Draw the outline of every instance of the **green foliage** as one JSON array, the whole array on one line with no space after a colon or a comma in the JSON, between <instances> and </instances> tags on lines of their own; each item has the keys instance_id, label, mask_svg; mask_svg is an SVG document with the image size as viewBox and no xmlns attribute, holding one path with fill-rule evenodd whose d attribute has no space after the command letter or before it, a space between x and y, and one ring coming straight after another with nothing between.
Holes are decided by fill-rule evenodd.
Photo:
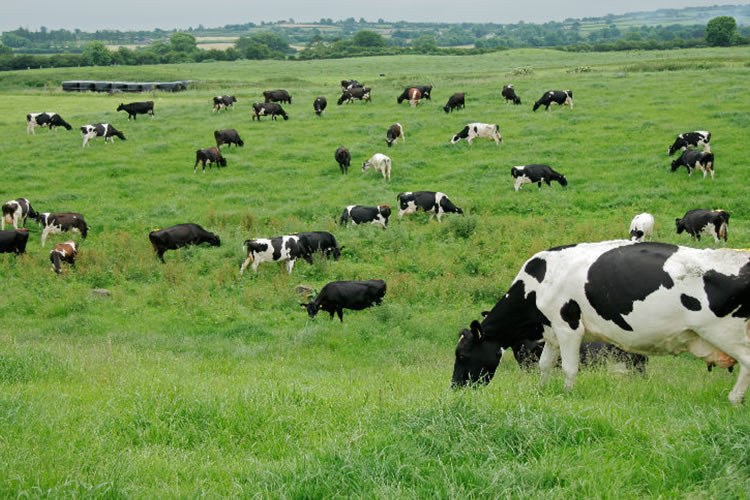
<instances>
[{"instance_id":1,"label":"green foliage","mask_svg":"<svg viewBox=\"0 0 750 500\"><path fill-rule=\"evenodd\" d=\"M428 53L437 49L437 42L434 36L426 34L418 37L411 42L411 46L415 48L419 52Z\"/></svg>"},{"instance_id":2,"label":"green foliage","mask_svg":"<svg viewBox=\"0 0 750 500\"><path fill-rule=\"evenodd\" d=\"M111 64L113 60L112 55L103 42L93 41L86 45L82 54L82 60L85 65L94 66L106 66Z\"/></svg>"},{"instance_id":3,"label":"green foliage","mask_svg":"<svg viewBox=\"0 0 750 500\"><path fill-rule=\"evenodd\" d=\"M720 16L710 20L707 24L705 34L705 39L709 46L728 46L732 44L736 36L737 24L733 17L725 16Z\"/></svg>"},{"instance_id":4,"label":"green foliage","mask_svg":"<svg viewBox=\"0 0 750 500\"><path fill-rule=\"evenodd\" d=\"M191 53L197 50L197 44L195 36L187 33L179 32L170 35L169 39L170 45L172 50L179 53Z\"/></svg>"},{"instance_id":5,"label":"green foliage","mask_svg":"<svg viewBox=\"0 0 750 500\"><path fill-rule=\"evenodd\" d=\"M387 45L385 39L379 34L373 31L367 30L362 30L355 33L355 34L351 39L351 44L358 47L374 48L379 47L384 47Z\"/></svg>"}]
</instances>

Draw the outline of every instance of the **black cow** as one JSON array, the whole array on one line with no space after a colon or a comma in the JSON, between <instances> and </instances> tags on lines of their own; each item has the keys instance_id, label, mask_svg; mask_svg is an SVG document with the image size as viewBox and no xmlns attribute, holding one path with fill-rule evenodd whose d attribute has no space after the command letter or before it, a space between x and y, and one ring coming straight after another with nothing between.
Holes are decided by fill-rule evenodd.
<instances>
[{"instance_id":1,"label":"black cow","mask_svg":"<svg viewBox=\"0 0 750 500\"><path fill-rule=\"evenodd\" d=\"M216 130L214 134L217 150L222 144L227 144L229 148L233 144L240 147L244 146L244 143L235 129L226 129L222 130Z\"/></svg>"},{"instance_id":2,"label":"black cow","mask_svg":"<svg viewBox=\"0 0 750 500\"><path fill-rule=\"evenodd\" d=\"M263 92L265 103L278 102L287 103L291 105L292 99L288 91L281 89L277 90Z\"/></svg>"},{"instance_id":3,"label":"black cow","mask_svg":"<svg viewBox=\"0 0 750 500\"><path fill-rule=\"evenodd\" d=\"M361 83L356 80L342 80L341 82L342 90L345 90L353 88L360 88L364 86Z\"/></svg>"},{"instance_id":4,"label":"black cow","mask_svg":"<svg viewBox=\"0 0 750 500\"><path fill-rule=\"evenodd\" d=\"M311 319L321 310L328 312L332 321L335 312L343 323L343 309L360 310L376 305L380 305L386 292L386 284L382 279L362 281L337 281L326 284L314 300L306 304L301 304L307 311Z\"/></svg>"},{"instance_id":5,"label":"black cow","mask_svg":"<svg viewBox=\"0 0 750 500\"><path fill-rule=\"evenodd\" d=\"M397 143L400 136L405 144L405 136L402 125L399 123L395 123L388 128L386 138L386 142L388 147L392 147L392 144Z\"/></svg>"},{"instance_id":6,"label":"black cow","mask_svg":"<svg viewBox=\"0 0 750 500\"><path fill-rule=\"evenodd\" d=\"M237 102L236 96L223 95L225 96L217 96L213 97L213 107L212 111L214 112L219 111L223 108L227 109L232 108L233 110L233 104Z\"/></svg>"},{"instance_id":7,"label":"black cow","mask_svg":"<svg viewBox=\"0 0 750 500\"><path fill-rule=\"evenodd\" d=\"M58 274L61 274L61 262L68 262L71 266L75 265L75 260L78 250L77 245L75 241L66 241L68 242L61 243L55 246L50 253L50 260L52 264L52 270Z\"/></svg>"},{"instance_id":8,"label":"black cow","mask_svg":"<svg viewBox=\"0 0 750 500\"><path fill-rule=\"evenodd\" d=\"M419 90L421 94L421 98L431 100L431 94L432 86L419 86L415 85L406 87L404 91L399 95L397 99L397 103L399 104L406 100L410 99L409 95L409 91L415 88Z\"/></svg>"},{"instance_id":9,"label":"black cow","mask_svg":"<svg viewBox=\"0 0 750 500\"><path fill-rule=\"evenodd\" d=\"M2 216L0 219L0 229L4 231L6 222L13 225L16 230L18 227L19 220L24 227L27 218L37 219L39 215L32 207L28 199L22 198L14 200L10 200L2 205Z\"/></svg>"},{"instance_id":10,"label":"black cow","mask_svg":"<svg viewBox=\"0 0 750 500\"><path fill-rule=\"evenodd\" d=\"M44 246L47 238L50 234L58 234L69 231L80 233L83 239L86 239L89 228L83 216L79 213L41 213L37 220L42 224L41 245Z\"/></svg>"},{"instance_id":11,"label":"black cow","mask_svg":"<svg viewBox=\"0 0 750 500\"><path fill-rule=\"evenodd\" d=\"M277 115L281 115L284 119L284 120L288 120L289 118L287 114L279 104L275 103L253 103L253 114L250 119L255 119L260 120L260 117L263 116L270 115L274 121L276 119Z\"/></svg>"},{"instance_id":12,"label":"black cow","mask_svg":"<svg viewBox=\"0 0 750 500\"><path fill-rule=\"evenodd\" d=\"M728 223L730 216L728 212L721 210L694 209L687 212L682 219L675 219L677 233L680 234L685 231L694 239L700 240L701 232L704 232L713 237L717 243L723 238L725 242L727 241Z\"/></svg>"},{"instance_id":13,"label":"black cow","mask_svg":"<svg viewBox=\"0 0 750 500\"><path fill-rule=\"evenodd\" d=\"M125 110L128 114L128 121L132 117L135 121L137 118L137 114L149 114L153 119L154 115L154 101L146 101L144 102L137 102L126 104L121 103L118 107L117 111Z\"/></svg>"},{"instance_id":14,"label":"black cow","mask_svg":"<svg viewBox=\"0 0 750 500\"><path fill-rule=\"evenodd\" d=\"M677 150L686 150L689 146L698 147L703 147L708 152L710 152L710 145L711 133L708 131L697 131L680 134L678 135L673 145L668 148L668 153L671 157Z\"/></svg>"},{"instance_id":15,"label":"black cow","mask_svg":"<svg viewBox=\"0 0 750 500\"><path fill-rule=\"evenodd\" d=\"M449 99L445 107L443 108L446 113L448 113L456 109L456 110L461 109L465 107L465 93L454 93Z\"/></svg>"},{"instance_id":16,"label":"black cow","mask_svg":"<svg viewBox=\"0 0 750 500\"><path fill-rule=\"evenodd\" d=\"M439 192L422 191L418 192L403 192L396 195L400 205L399 216L400 217L422 210L431 213L429 221L436 215L439 223L441 220L441 216L446 213L454 213L463 214L463 210L457 207L450 201L445 193Z\"/></svg>"},{"instance_id":17,"label":"black cow","mask_svg":"<svg viewBox=\"0 0 750 500\"><path fill-rule=\"evenodd\" d=\"M508 84L503 87L501 94L504 98L507 104L509 101L516 105L521 105L521 99L515 94L514 88L512 84Z\"/></svg>"},{"instance_id":18,"label":"black cow","mask_svg":"<svg viewBox=\"0 0 750 500\"><path fill-rule=\"evenodd\" d=\"M73 128L58 114L53 112L47 112L45 113L31 113L27 114L27 133L35 135L34 129L38 126L41 127L47 126L51 131L53 127L61 126L69 130Z\"/></svg>"},{"instance_id":19,"label":"black cow","mask_svg":"<svg viewBox=\"0 0 750 500\"><path fill-rule=\"evenodd\" d=\"M307 232L295 233L299 238L299 244L301 252L300 256L309 263L312 264L312 255L317 252L322 253L327 258L333 257L335 261L339 260L343 246L339 247L334 235L326 231L315 231L311 232Z\"/></svg>"},{"instance_id":20,"label":"black cow","mask_svg":"<svg viewBox=\"0 0 750 500\"><path fill-rule=\"evenodd\" d=\"M689 175L692 175L693 170L703 171L704 180L709 172L710 172L712 180L714 180L714 155L711 151L706 152L686 149L682 153L680 157L671 163L671 171L674 172L681 166L685 166Z\"/></svg>"},{"instance_id":21,"label":"black cow","mask_svg":"<svg viewBox=\"0 0 750 500\"><path fill-rule=\"evenodd\" d=\"M29 235L29 231L26 229L15 229L11 230L0 230L0 253L14 253L18 255L25 253L25 251Z\"/></svg>"},{"instance_id":22,"label":"black cow","mask_svg":"<svg viewBox=\"0 0 750 500\"><path fill-rule=\"evenodd\" d=\"M543 182L550 186L550 181L557 181L563 186L567 186L567 180L565 176L556 172L548 165L540 164L532 164L530 165L512 167L511 174L515 180L514 185L515 191L519 190L523 184L530 183L537 183L539 190Z\"/></svg>"},{"instance_id":23,"label":"black cow","mask_svg":"<svg viewBox=\"0 0 750 500\"><path fill-rule=\"evenodd\" d=\"M386 204L375 206L368 206L350 205L345 208L339 220L339 224L344 225L351 220L352 224L355 225L370 223L370 224L379 225L384 229L386 229L391 212L390 206Z\"/></svg>"},{"instance_id":24,"label":"black cow","mask_svg":"<svg viewBox=\"0 0 750 500\"><path fill-rule=\"evenodd\" d=\"M175 250L179 248L191 245L198 245L202 243L208 243L212 246L220 247L221 243L219 236L213 233L208 232L198 224L189 223L175 225L167 228L153 231L149 233L149 239L155 252L161 261L165 263L163 256L167 250Z\"/></svg>"},{"instance_id":25,"label":"black cow","mask_svg":"<svg viewBox=\"0 0 750 500\"><path fill-rule=\"evenodd\" d=\"M348 169L350 165L351 159L351 155L348 149L342 146L335 151L335 159L338 163L342 174L348 173Z\"/></svg>"},{"instance_id":26,"label":"black cow","mask_svg":"<svg viewBox=\"0 0 750 500\"><path fill-rule=\"evenodd\" d=\"M645 367L648 361L648 357L644 355L626 351L606 342L582 342L580 348L580 362L583 367L595 367L603 365L610 361L625 363L626 367L631 370L636 369L640 374L645 374ZM523 340L510 347L520 368L528 370L537 367L544 347L544 342L540 340Z\"/></svg>"},{"instance_id":27,"label":"black cow","mask_svg":"<svg viewBox=\"0 0 750 500\"><path fill-rule=\"evenodd\" d=\"M345 102L349 103L356 99L357 100L363 100L369 102L371 99L371 89L368 87L355 87L353 88L344 90L341 96L337 102L337 105L341 105Z\"/></svg>"},{"instance_id":28,"label":"black cow","mask_svg":"<svg viewBox=\"0 0 750 500\"><path fill-rule=\"evenodd\" d=\"M208 164L210 169L215 162L218 167L226 167L227 165L226 159L222 156L220 150L217 148L209 148L205 149L200 149L196 151L196 161L194 165L194 173L196 173L198 164L201 163L203 174L206 170L206 164Z\"/></svg>"},{"instance_id":29,"label":"black cow","mask_svg":"<svg viewBox=\"0 0 750 500\"><path fill-rule=\"evenodd\" d=\"M81 132L83 135L83 140L82 147L86 146L90 140L96 137L104 137L105 145L109 139L109 141L114 142L114 136L118 137L122 140L127 140L123 133L117 130L111 125L107 123L98 123L93 125L89 124L80 127Z\"/></svg>"},{"instance_id":30,"label":"black cow","mask_svg":"<svg viewBox=\"0 0 750 500\"><path fill-rule=\"evenodd\" d=\"M573 110L573 96L572 91L568 90L562 91L546 91L539 100L534 103L533 110L534 112L541 106L545 106L545 110L549 110L550 104L555 103L563 106L567 103Z\"/></svg>"},{"instance_id":31,"label":"black cow","mask_svg":"<svg viewBox=\"0 0 750 500\"><path fill-rule=\"evenodd\" d=\"M319 116L323 113L327 106L327 99L323 96L318 96L315 100L313 105L315 113Z\"/></svg>"}]
</instances>

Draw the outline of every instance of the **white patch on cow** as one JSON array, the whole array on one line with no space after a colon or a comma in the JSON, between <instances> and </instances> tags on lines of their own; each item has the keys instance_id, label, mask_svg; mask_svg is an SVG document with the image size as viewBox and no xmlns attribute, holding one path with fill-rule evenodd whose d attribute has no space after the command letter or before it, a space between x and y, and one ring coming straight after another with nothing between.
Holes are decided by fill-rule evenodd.
<instances>
[{"instance_id":1,"label":"white patch on cow","mask_svg":"<svg viewBox=\"0 0 750 500\"><path fill-rule=\"evenodd\" d=\"M400 209L399 212L399 217L402 217L403 215L407 215L411 214L416 213L417 209L417 205L416 205L415 201L411 200L407 202L407 208L405 209ZM409 193L404 193L407 194L411 194Z\"/></svg>"},{"instance_id":2,"label":"white patch on cow","mask_svg":"<svg viewBox=\"0 0 750 500\"><path fill-rule=\"evenodd\" d=\"M515 178L514 184L514 188L517 193L519 191L523 184L529 184L533 182L529 177L524 174L519 176ZM523 172L526 166L515 166L516 171Z\"/></svg>"},{"instance_id":3,"label":"white patch on cow","mask_svg":"<svg viewBox=\"0 0 750 500\"><path fill-rule=\"evenodd\" d=\"M43 230L41 236L41 246L44 248L47 237L51 234L61 234L63 231L61 225L46 225Z\"/></svg>"}]
</instances>

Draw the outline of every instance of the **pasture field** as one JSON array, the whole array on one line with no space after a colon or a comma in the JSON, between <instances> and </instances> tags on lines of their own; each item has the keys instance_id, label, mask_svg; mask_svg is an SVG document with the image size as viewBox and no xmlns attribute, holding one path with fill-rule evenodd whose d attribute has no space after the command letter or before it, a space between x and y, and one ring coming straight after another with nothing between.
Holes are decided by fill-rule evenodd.
<instances>
[{"instance_id":1,"label":"pasture field","mask_svg":"<svg viewBox=\"0 0 750 500\"><path fill-rule=\"evenodd\" d=\"M75 267L58 276L50 271L49 249L71 235L52 236L42 250L39 229L33 222L26 256L0 255L0 497L376 497L380 498L595 497L747 497L750 493L750 418L747 407L732 408L726 398L736 376L690 357L652 357L643 378L611 369L581 372L574 392L563 393L561 373L542 389L536 373L520 373L512 357L503 360L490 386L453 392L449 387L458 331L500 299L523 262L536 251L561 244L626 237L631 216L646 210L656 216L656 240L708 248L715 243L675 234L674 219L692 208L722 208L731 212L728 247L750 248L748 137L750 133L750 50L738 48L663 52L585 54L525 49L472 57L387 57L301 62L245 62L143 67L81 68L0 73L0 156L2 160L1 201L26 196L38 211L79 211L92 227ZM346 247L340 261L298 262L291 275L272 263L239 276L244 239L327 229ZM320 289L329 280L384 278L389 286L382 307L346 313L342 324L323 315L309 321L293 288L300 283ZM341 228L335 222L347 204L396 204L397 192L439 189L466 213L445 216L441 225L422 214L392 218L386 231L370 226ZM110 95L61 93L58 82L65 79L194 79L194 89L178 94ZM716 181L671 171L667 149L679 132L710 129L716 161ZM147 232L182 222L195 222L220 235L222 247L195 247L167 253L162 265L153 254ZM237 128L245 148L225 150L228 168L193 175L194 150L212 146L214 129ZM545 162L568 177L569 186L528 186L514 193L510 167ZM276 87L293 94L289 121L250 121L251 104ZM499 146L486 140L450 145L450 138L470 121L498 123L505 142ZM83 150L77 126L103 121L113 123L128 139L105 145L98 138ZM25 134L25 114L58 111L75 129ZM336 106L343 78L355 78L373 87L373 102ZM576 108L531 112L533 102L549 89L572 89ZM413 109L394 100L408 84L433 84L433 99ZM118 103L154 99L156 118L128 122ZM393 158L392 182L357 166L377 151ZM385 148L385 131L395 121L404 125L407 143ZM211 113L210 98L222 94L237 95L235 111ZM342 177L332 156L339 144L352 151L352 169ZM453 92L466 91L466 109L446 115L441 108ZM500 98L502 84L513 82L524 105L505 105ZM330 103L323 117L313 115L312 101L324 94ZM93 288L109 288L110 297L92 295ZM518 67L532 67L531 74L512 75Z\"/></svg>"}]
</instances>

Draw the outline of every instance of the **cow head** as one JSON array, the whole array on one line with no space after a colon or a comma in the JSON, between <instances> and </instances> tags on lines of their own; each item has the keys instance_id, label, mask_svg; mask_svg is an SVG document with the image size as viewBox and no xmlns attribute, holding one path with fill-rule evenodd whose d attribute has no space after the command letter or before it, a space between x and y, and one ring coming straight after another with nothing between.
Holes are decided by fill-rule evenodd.
<instances>
[{"instance_id":1,"label":"cow head","mask_svg":"<svg viewBox=\"0 0 750 500\"><path fill-rule=\"evenodd\" d=\"M218 235L211 233L209 233L210 235L207 240L212 246L220 247L221 245L220 237Z\"/></svg>"},{"instance_id":2,"label":"cow head","mask_svg":"<svg viewBox=\"0 0 750 500\"><path fill-rule=\"evenodd\" d=\"M671 172L675 172L681 165L682 164L679 158L678 160L673 160L671 163Z\"/></svg>"},{"instance_id":3,"label":"cow head","mask_svg":"<svg viewBox=\"0 0 750 500\"><path fill-rule=\"evenodd\" d=\"M227 162L225 158L222 156L220 156L217 161L218 165L225 167L227 166Z\"/></svg>"},{"instance_id":4,"label":"cow head","mask_svg":"<svg viewBox=\"0 0 750 500\"><path fill-rule=\"evenodd\" d=\"M351 98L351 94L347 91L345 90L340 97L337 102L337 106L338 105L344 104L342 103Z\"/></svg>"},{"instance_id":5,"label":"cow head","mask_svg":"<svg viewBox=\"0 0 750 500\"><path fill-rule=\"evenodd\" d=\"M321 304L316 304L315 301L312 301L308 303L300 303L301 307L306 309L310 318L313 319L321 308Z\"/></svg>"},{"instance_id":6,"label":"cow head","mask_svg":"<svg viewBox=\"0 0 750 500\"><path fill-rule=\"evenodd\" d=\"M675 141L668 149L668 155L671 156L678 150L683 149L686 147L686 141L680 137L678 137Z\"/></svg>"},{"instance_id":7,"label":"cow head","mask_svg":"<svg viewBox=\"0 0 750 500\"><path fill-rule=\"evenodd\" d=\"M477 383L488 384L494 375L502 355L502 349L497 341L487 339L479 322L475 320L471 324L469 329L462 329L459 333L459 340L455 352L456 357L451 385L455 388Z\"/></svg>"},{"instance_id":8,"label":"cow head","mask_svg":"<svg viewBox=\"0 0 750 500\"><path fill-rule=\"evenodd\" d=\"M125 104L121 103L120 104L118 107L116 111L118 111L118 112L125 109L124 105Z\"/></svg>"},{"instance_id":9,"label":"cow head","mask_svg":"<svg viewBox=\"0 0 750 500\"><path fill-rule=\"evenodd\" d=\"M566 178L565 175L561 175L559 181L560 185L564 187L567 186L568 183Z\"/></svg>"},{"instance_id":10,"label":"cow head","mask_svg":"<svg viewBox=\"0 0 750 500\"><path fill-rule=\"evenodd\" d=\"M677 218L675 219L677 235L678 234L682 234L681 233L686 230L686 228L683 219Z\"/></svg>"},{"instance_id":11,"label":"cow head","mask_svg":"<svg viewBox=\"0 0 750 500\"><path fill-rule=\"evenodd\" d=\"M380 212L386 220L390 217L391 213L391 209L389 205L385 204L378 206Z\"/></svg>"},{"instance_id":12,"label":"cow head","mask_svg":"<svg viewBox=\"0 0 750 500\"><path fill-rule=\"evenodd\" d=\"M464 139L468 137L469 131L469 127L467 124L458 134L454 135L451 141L452 144L454 144L461 140L462 138Z\"/></svg>"}]
</instances>

